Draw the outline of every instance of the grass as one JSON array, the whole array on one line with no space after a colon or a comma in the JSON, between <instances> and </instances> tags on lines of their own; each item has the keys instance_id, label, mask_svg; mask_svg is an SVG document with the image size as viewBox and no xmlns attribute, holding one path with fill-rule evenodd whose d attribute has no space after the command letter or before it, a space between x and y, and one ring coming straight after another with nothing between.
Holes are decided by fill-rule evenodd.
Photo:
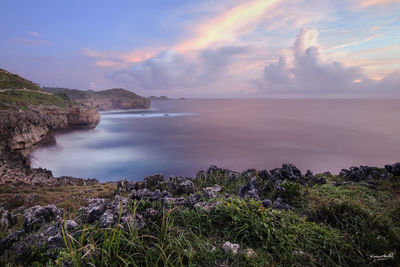
<instances>
[{"instance_id":1,"label":"grass","mask_svg":"<svg viewBox=\"0 0 400 267\"><path fill-rule=\"evenodd\" d=\"M47 94L39 92L28 91L16 90L9 90L11 91L0 92L0 109L27 109L28 105L41 105L56 106L64 108L71 102L65 95L61 94Z\"/></svg>"},{"instance_id":2,"label":"grass","mask_svg":"<svg viewBox=\"0 0 400 267\"><path fill-rule=\"evenodd\" d=\"M13 74L5 70L1 69L0 70L0 89L20 89L25 88L25 89L41 91L41 89L38 84L36 84L19 76L20 75Z\"/></svg>"},{"instance_id":3,"label":"grass","mask_svg":"<svg viewBox=\"0 0 400 267\"><path fill-rule=\"evenodd\" d=\"M131 201L128 208L135 215L151 207L159 212L140 232L133 224L123 226L118 224L111 228L101 228L99 224L80 225L79 230L72 233L63 228L64 248L60 251L57 258L36 263L49 266L62 266L66 261L74 266L281 266L363 266L367 265L390 266L399 265L400 239L400 188L398 179L375 181L376 189L368 188L364 183L334 187L329 182L342 180L337 176L328 177L328 184L309 187L286 182L282 185L287 189L284 197L292 202L295 208L291 211L281 211L263 207L261 201L240 199L237 195L240 185L245 183L251 178L241 175L235 180L226 183L228 173L217 171L207 176L200 176L194 181L198 189L219 183L222 187L221 197L210 200L218 204L215 208L207 211L199 207L189 207L183 206L173 207L159 202ZM34 189L40 196L38 203L55 203L66 208L73 215L88 196L105 196L111 198L115 192L115 184L105 184L82 188L78 187ZM220 248L226 241L239 244L241 249L238 255L228 255ZM382 261L375 261L370 255L382 255L392 253L396 257ZM16 192L9 189L1 189L0 198L5 201ZM256 256L250 257L243 253L244 249L253 249ZM255 174L264 186L268 186L268 181L263 179L257 171ZM18 190L24 196L32 191L27 188ZM278 197L277 192L272 191L263 196ZM58 201L57 196L63 196Z\"/></svg>"}]
</instances>

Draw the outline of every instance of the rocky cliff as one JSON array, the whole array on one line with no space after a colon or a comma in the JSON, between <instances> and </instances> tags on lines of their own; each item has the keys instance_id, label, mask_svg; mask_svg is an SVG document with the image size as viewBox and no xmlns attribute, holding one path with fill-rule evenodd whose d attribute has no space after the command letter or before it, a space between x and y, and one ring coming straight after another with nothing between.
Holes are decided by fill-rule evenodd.
<instances>
[{"instance_id":1,"label":"rocky cliff","mask_svg":"<svg viewBox=\"0 0 400 267\"><path fill-rule=\"evenodd\" d=\"M80 105L74 105L67 108L62 108L54 106L43 106L31 107L29 110L16 112L4 111L0 111L0 129L1 133L0 150L0 184L10 183L15 184L22 183L26 184L47 185L65 183L67 179L55 179L50 171L41 169L30 169L30 163L29 156L33 149L39 145L45 143L54 142L54 133L58 130L70 127L82 126L92 128L96 127L100 119L99 111L91 107ZM86 183L81 179L71 179L66 183Z\"/></svg>"},{"instance_id":2,"label":"rocky cliff","mask_svg":"<svg viewBox=\"0 0 400 267\"><path fill-rule=\"evenodd\" d=\"M30 163L29 156L33 149L43 143L54 142L54 133L59 130L71 127L87 127L92 128L96 127L100 120L100 114L95 108L71 101L68 97L62 94L56 94L45 92L35 84L19 76L0 69L0 184L8 183L13 184L23 183L28 184L64 184L68 183L77 184L86 183L81 179L55 179L50 171L41 169L30 169Z\"/></svg>"},{"instance_id":3,"label":"rocky cliff","mask_svg":"<svg viewBox=\"0 0 400 267\"><path fill-rule=\"evenodd\" d=\"M82 104L88 105L94 107L99 110L103 111L121 109L149 108L150 104L150 100L146 98L140 96L134 93L121 88L109 89L110 90L94 91L90 90L86 91L78 90L75 89L59 88L44 87L45 91L53 93L61 93L67 95L71 99Z\"/></svg>"}]
</instances>

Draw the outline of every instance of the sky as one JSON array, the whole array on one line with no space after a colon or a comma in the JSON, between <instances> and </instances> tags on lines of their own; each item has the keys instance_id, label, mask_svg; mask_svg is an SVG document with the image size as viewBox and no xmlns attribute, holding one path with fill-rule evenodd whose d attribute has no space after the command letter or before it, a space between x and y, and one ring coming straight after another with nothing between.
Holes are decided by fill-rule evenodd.
<instances>
[{"instance_id":1,"label":"sky","mask_svg":"<svg viewBox=\"0 0 400 267\"><path fill-rule=\"evenodd\" d=\"M162 95L177 97L256 98L387 98L400 97L400 0L167 0L118 0L73 0L65 1L43 0L2 0L0 22L3 26L0 30L0 67L23 76L44 86L99 90L114 88L124 88L145 96Z\"/></svg>"}]
</instances>

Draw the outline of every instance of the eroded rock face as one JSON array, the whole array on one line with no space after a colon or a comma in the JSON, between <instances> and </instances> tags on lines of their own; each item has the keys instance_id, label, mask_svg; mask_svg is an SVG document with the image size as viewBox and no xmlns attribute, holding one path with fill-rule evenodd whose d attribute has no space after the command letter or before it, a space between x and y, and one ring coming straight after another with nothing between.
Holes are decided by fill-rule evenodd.
<instances>
[{"instance_id":1,"label":"eroded rock face","mask_svg":"<svg viewBox=\"0 0 400 267\"><path fill-rule=\"evenodd\" d=\"M30 165L29 155L34 148L43 143L55 142L53 135L55 131L71 127L83 126L93 128L99 123L100 117L99 113L95 108L77 104L69 107L63 108L55 106L31 106L26 112L4 111L0 111L0 184L8 183L19 184L17 183L34 184L58 185L67 182L74 184L82 183L81 179L71 179L67 177L62 177L56 181L50 171L39 168L31 170Z\"/></svg>"},{"instance_id":2,"label":"eroded rock face","mask_svg":"<svg viewBox=\"0 0 400 267\"><path fill-rule=\"evenodd\" d=\"M52 135L57 130L66 128L70 126L79 126L96 127L100 120L99 112L94 108L81 105L77 105L69 108L63 108L52 106L43 106L33 107L26 112L8 113L5 120L2 123L7 136L7 145L10 150L19 151L26 156L30 153L32 148L47 137L48 135Z\"/></svg>"}]
</instances>

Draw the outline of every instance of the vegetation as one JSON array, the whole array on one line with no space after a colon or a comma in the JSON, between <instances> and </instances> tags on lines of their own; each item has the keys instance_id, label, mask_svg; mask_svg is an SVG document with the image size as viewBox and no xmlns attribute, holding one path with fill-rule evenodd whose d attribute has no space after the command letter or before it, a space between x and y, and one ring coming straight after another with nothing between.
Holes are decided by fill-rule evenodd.
<instances>
[{"instance_id":1,"label":"vegetation","mask_svg":"<svg viewBox=\"0 0 400 267\"><path fill-rule=\"evenodd\" d=\"M0 109L26 109L28 105L45 105L62 107L66 107L71 102L68 97L64 94L60 93L61 94L52 94L41 92L30 91L20 90L8 90L0 93Z\"/></svg>"},{"instance_id":2,"label":"vegetation","mask_svg":"<svg viewBox=\"0 0 400 267\"><path fill-rule=\"evenodd\" d=\"M30 81L23 78L16 74L13 74L5 70L1 69L0 70L0 90L3 89L25 89L32 90L41 91L41 89L38 84L36 84Z\"/></svg>"},{"instance_id":3,"label":"vegetation","mask_svg":"<svg viewBox=\"0 0 400 267\"><path fill-rule=\"evenodd\" d=\"M82 224L77 232L71 233L63 229L64 248L60 252L57 259L41 263L50 266L62 266L66 261L76 266L216 266L222 265L245 266L268 266L272 265L285 266L363 266L372 264L383 266L395 265L399 263L400 241L400 184L398 179L384 180L374 180L374 186L363 182L338 186L331 185L333 181L341 181L340 176L329 176L327 184L310 186L286 182L283 186L287 187L285 199L291 199L294 209L290 211L277 210L263 206L260 200L238 198L237 193L240 186L249 181L248 176L241 174L239 179L230 182L227 173L217 171L207 176L198 176L195 182L198 187L218 184L222 185L221 196L208 201L215 204L213 209L205 209L200 207L170 206L157 201L151 202L143 200L130 202L129 206L132 213L138 214L150 207L159 212L142 230L138 231L134 224L122 225L118 224L112 228L103 228L98 224ZM80 202L75 200L78 192L85 192L83 188L73 187L62 189L44 189L40 191L42 202L54 203L53 195L62 195L70 213L76 213ZM220 247L227 241L239 244L241 249L238 255L226 254ZM116 189L109 184L106 191L101 184L93 187L94 192L98 190L111 198ZM262 173L254 170L254 175L267 187L269 183L262 179ZM0 192L1 200L7 202L11 192ZM380 261L373 256L395 255ZM245 249L252 249L256 254L247 254ZM271 191L270 196L279 196L278 192Z\"/></svg>"},{"instance_id":4,"label":"vegetation","mask_svg":"<svg viewBox=\"0 0 400 267\"><path fill-rule=\"evenodd\" d=\"M130 91L121 88L117 88L99 91L95 91L91 90L84 91L75 89L62 88L56 87L44 87L43 89L48 92L53 93L62 93L66 95L71 99L77 101L92 101L104 99L112 99L113 97L118 98L139 98L138 95Z\"/></svg>"}]
</instances>

